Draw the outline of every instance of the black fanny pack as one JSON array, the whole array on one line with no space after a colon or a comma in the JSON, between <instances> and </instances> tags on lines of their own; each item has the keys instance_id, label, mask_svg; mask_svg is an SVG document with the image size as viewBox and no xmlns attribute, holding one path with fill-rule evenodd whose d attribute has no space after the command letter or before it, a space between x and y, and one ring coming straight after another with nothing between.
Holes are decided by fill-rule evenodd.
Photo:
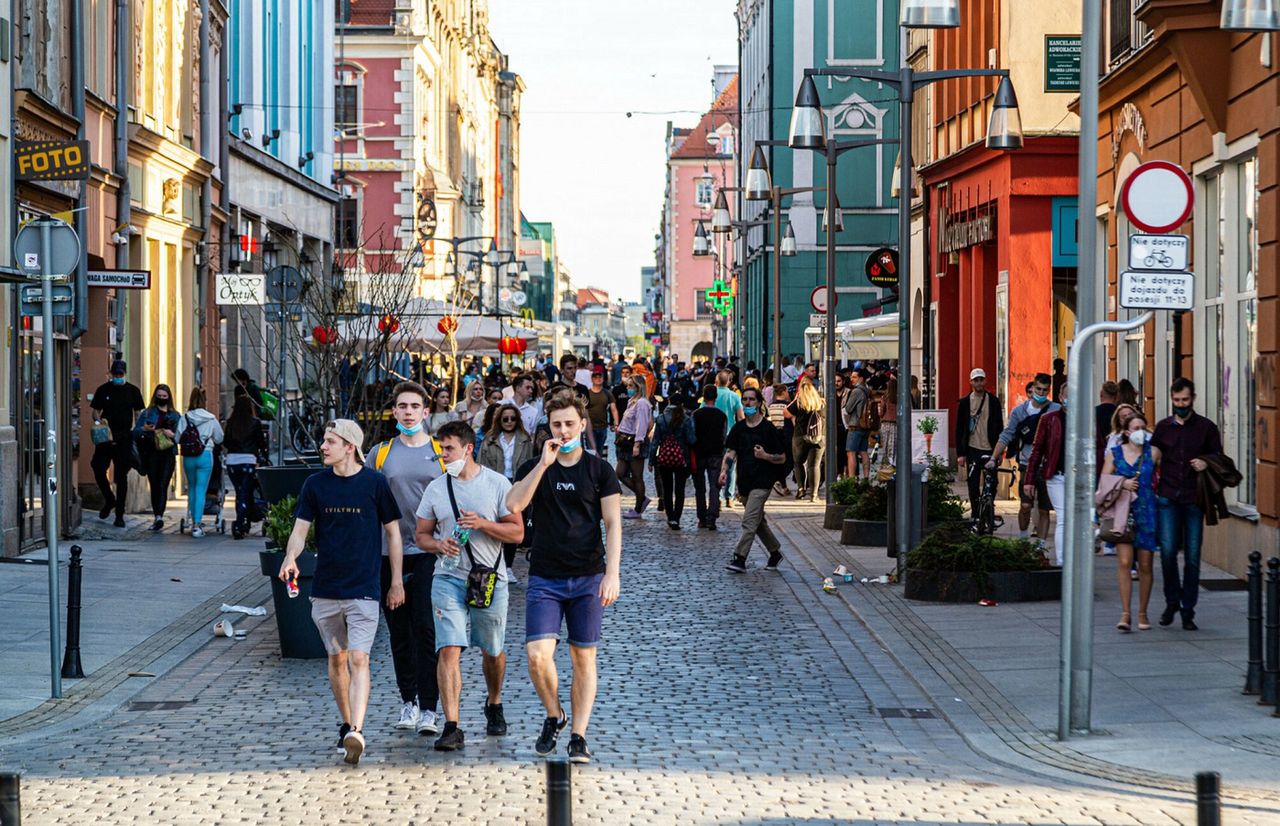
<instances>
[{"instance_id":1,"label":"black fanny pack","mask_svg":"<svg viewBox=\"0 0 1280 826\"><path fill-rule=\"evenodd\" d=\"M470 565L467 581L466 604L471 607L485 609L491 606L499 578L497 568L478 564L471 550L469 539L464 545ZM462 519L455 497L451 476L447 476L447 488L455 521Z\"/></svg>"}]
</instances>

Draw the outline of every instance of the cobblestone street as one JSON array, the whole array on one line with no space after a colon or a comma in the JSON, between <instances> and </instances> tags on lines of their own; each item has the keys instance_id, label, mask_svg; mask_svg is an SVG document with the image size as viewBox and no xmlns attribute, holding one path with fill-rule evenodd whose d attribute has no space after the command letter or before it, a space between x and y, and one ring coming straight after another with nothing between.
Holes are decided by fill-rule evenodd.
<instances>
[{"instance_id":1,"label":"cobblestone street","mask_svg":"<svg viewBox=\"0 0 1280 826\"><path fill-rule=\"evenodd\" d=\"M595 761L573 772L576 823L1160 824L1194 822L1191 799L1151 790L1079 786L987 761L970 750L943 717L895 717L928 701L879 649L843 605L820 594L814 572L793 552L779 575L763 573L759 551L745 577L724 572L740 511L732 511L715 534L689 528L673 533L654 514L625 528L622 600L606 614L598 703L590 732ZM527 676L523 651L523 584L513 591L505 704L512 730L505 738L484 738L479 656L464 655L463 728L470 739L461 755L434 753L427 738L395 731L390 724L398 706L384 631L375 652L368 752L358 769L345 766L332 746L337 721L321 661L282 661L278 656L272 617L244 620L248 641L216 639L103 719L50 736L39 731L9 739L0 749L0 764L23 770L24 823L33 824L210 823L536 823L544 819L543 770L532 749L542 714ZM1275 823L1274 810L1230 810L1232 823ZM567 654L560 651L562 678L568 674Z\"/></svg>"}]
</instances>

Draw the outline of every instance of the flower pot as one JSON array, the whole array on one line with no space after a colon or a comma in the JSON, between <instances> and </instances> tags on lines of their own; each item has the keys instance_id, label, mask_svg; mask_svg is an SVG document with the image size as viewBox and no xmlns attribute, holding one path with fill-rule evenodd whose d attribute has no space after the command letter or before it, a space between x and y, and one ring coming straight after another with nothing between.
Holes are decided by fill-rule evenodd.
<instances>
[{"instance_id":1,"label":"flower pot","mask_svg":"<svg viewBox=\"0 0 1280 826\"><path fill-rule=\"evenodd\" d=\"M299 592L298 597L290 598L285 584L279 580L278 574L285 557L284 551L278 549L259 551L261 572L271 579L274 610L279 636L282 657L308 659L325 658L327 654L318 631L311 618L311 588L316 566L316 553L305 552L300 555L297 562L300 571L297 581Z\"/></svg>"},{"instance_id":2,"label":"flower pot","mask_svg":"<svg viewBox=\"0 0 1280 826\"><path fill-rule=\"evenodd\" d=\"M837 504L827 504L825 509L823 525L824 529L833 530L841 530L847 508L845 505Z\"/></svg>"},{"instance_id":3,"label":"flower pot","mask_svg":"<svg viewBox=\"0 0 1280 826\"><path fill-rule=\"evenodd\" d=\"M887 542L887 522L850 519L843 519L841 530L841 545L872 546L884 547Z\"/></svg>"},{"instance_id":4,"label":"flower pot","mask_svg":"<svg viewBox=\"0 0 1280 826\"><path fill-rule=\"evenodd\" d=\"M904 593L905 598L924 601L957 603L974 602L983 599L991 599L998 603L1004 602L1048 601L1061 599L1062 570L1058 568L1047 568L1042 570L1028 571L994 572L988 575L986 584L969 572L907 569Z\"/></svg>"}]
</instances>

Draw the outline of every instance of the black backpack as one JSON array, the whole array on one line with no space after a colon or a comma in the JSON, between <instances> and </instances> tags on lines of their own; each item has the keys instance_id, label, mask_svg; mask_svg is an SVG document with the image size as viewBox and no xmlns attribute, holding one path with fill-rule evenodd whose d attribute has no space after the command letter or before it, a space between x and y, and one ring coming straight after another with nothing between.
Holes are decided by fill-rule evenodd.
<instances>
[{"instance_id":1,"label":"black backpack","mask_svg":"<svg viewBox=\"0 0 1280 826\"><path fill-rule=\"evenodd\" d=\"M187 425L180 436L178 443L179 452L182 457L189 458L199 457L204 453L206 446L200 435L198 428L187 418Z\"/></svg>"}]
</instances>

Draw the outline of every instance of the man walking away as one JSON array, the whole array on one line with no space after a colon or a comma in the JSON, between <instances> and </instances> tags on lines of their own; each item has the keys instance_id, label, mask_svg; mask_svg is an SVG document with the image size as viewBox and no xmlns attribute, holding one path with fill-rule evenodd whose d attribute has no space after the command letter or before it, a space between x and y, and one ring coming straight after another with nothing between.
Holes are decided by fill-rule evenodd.
<instances>
[{"instance_id":1,"label":"man walking away","mask_svg":"<svg viewBox=\"0 0 1280 826\"><path fill-rule=\"evenodd\" d=\"M338 736L348 764L357 764L366 747L363 728L371 687L369 657L378 625L379 578L382 550L379 527L385 538L390 568L387 608L394 610L404 603L401 536L398 523L400 513L386 477L362 465L363 432L355 421L340 418L328 423L320 450L326 469L307 478L303 485L279 578L286 582L299 576L298 558L305 546L311 526L315 525L316 568L312 586L312 617L327 650L330 686L342 719Z\"/></svg>"},{"instance_id":2,"label":"man walking away","mask_svg":"<svg viewBox=\"0 0 1280 826\"><path fill-rule=\"evenodd\" d=\"M1197 476L1208 468L1204 458L1220 455L1223 451L1220 430L1213 421L1194 412L1195 386L1192 381L1181 377L1172 382L1170 399L1173 415L1157 423L1152 444L1162 453L1161 473L1157 487L1158 531L1166 605L1160 620L1162 626L1169 626L1180 611L1184 630L1198 630L1194 618L1198 597L1200 573L1200 557L1205 514L1197 502ZM1177 559L1179 548L1184 552L1184 567L1180 581Z\"/></svg>"},{"instance_id":3,"label":"man walking away","mask_svg":"<svg viewBox=\"0 0 1280 826\"><path fill-rule=\"evenodd\" d=\"M505 736L507 728L501 700L506 660L504 648L508 601L508 587L502 544L521 542L525 527L519 513L508 508L507 496L512 484L502 475L475 462L475 432L466 422L452 422L441 427L438 437L445 464L446 476L429 483L416 512L417 522L416 538L419 546L442 557L432 583L439 684L446 724L433 747L439 751L455 751L464 747L464 735L459 726L461 683L460 654L469 644L482 650L482 668L488 693L484 708L487 736ZM468 582L473 575L487 575L477 595Z\"/></svg>"},{"instance_id":4,"label":"man walking away","mask_svg":"<svg viewBox=\"0 0 1280 826\"><path fill-rule=\"evenodd\" d=\"M976 516L980 497L980 472L988 462L1004 428L1003 409L999 398L986 390L986 374L982 368L974 368L970 374L971 393L959 400L955 429L955 439L958 468L967 469L967 479L971 513Z\"/></svg>"},{"instance_id":5,"label":"man walking away","mask_svg":"<svg viewBox=\"0 0 1280 826\"><path fill-rule=\"evenodd\" d=\"M429 483L443 475L443 461L438 448L424 427L428 395L426 389L415 382L404 381L396 385L392 391L393 413L399 435L373 448L365 463L385 476L401 514L399 525L403 556L403 576L405 602L400 608L384 611L389 634L393 666L402 704L395 728L416 731L423 736L438 733L436 709L439 701L435 632L431 598L431 590L436 557L417 546L415 512ZM384 602L389 594L391 579L390 560L385 547L381 563L381 592Z\"/></svg>"},{"instance_id":6,"label":"man walking away","mask_svg":"<svg viewBox=\"0 0 1280 826\"><path fill-rule=\"evenodd\" d=\"M1011 452L1019 468L1018 486L1020 501L1018 520L1020 536L1027 538L1033 509L1036 517L1036 535L1043 540L1047 538L1051 506L1046 486L1043 482L1032 483L1028 476L1027 467L1042 414L1059 409L1059 404L1049 401L1050 375L1040 372L1026 387L1028 399L1012 411L986 465L988 472L994 472L1005 452ZM1031 492L1027 493L1028 484Z\"/></svg>"},{"instance_id":7,"label":"man walking away","mask_svg":"<svg viewBox=\"0 0 1280 826\"><path fill-rule=\"evenodd\" d=\"M723 457L727 418L716 406L718 394L716 386L708 385L702 389L702 406L693 413L693 418L696 441L694 452L696 466L693 474L699 527L715 531L720 511L720 491L719 478Z\"/></svg>"},{"instance_id":8,"label":"man walking away","mask_svg":"<svg viewBox=\"0 0 1280 826\"><path fill-rule=\"evenodd\" d=\"M146 407L139 387L126 381L127 365L123 360L116 359L111 365L108 382L99 386L91 398L90 405L98 422L104 419L109 432L109 440L97 442L91 463L96 482L100 489L104 503L99 512L99 519L106 519L114 509L116 513L114 527L125 527L124 513L128 491L128 474L132 464L132 433L135 415ZM111 468L115 486L114 495L107 475L107 468Z\"/></svg>"},{"instance_id":9,"label":"man walking away","mask_svg":"<svg viewBox=\"0 0 1280 826\"><path fill-rule=\"evenodd\" d=\"M621 528L621 487L611 466L582 450L582 433L586 425L586 410L579 400L564 397L547 403L552 438L545 443L541 456L522 467L508 498L508 507L515 512L531 506L533 523L537 526L532 545L526 603L526 647L530 677L547 713L534 751L541 757L553 753L559 734L569 722L558 698L558 675L554 660L562 623L566 624L573 675L571 694L572 727L568 755L571 762L585 763L591 760L586 735L597 687L597 649L601 636L603 609L615 602L620 592ZM605 543L601 542L601 522L605 530Z\"/></svg>"},{"instance_id":10,"label":"man walking away","mask_svg":"<svg viewBox=\"0 0 1280 826\"><path fill-rule=\"evenodd\" d=\"M739 467L738 478L739 489L746 499L741 525L742 531L732 559L726 566L729 571L743 574L746 570L746 560L755 537L759 536L769 554L764 570L775 572L782 559L780 544L767 522L765 505L786 459L786 448L782 435L764 416L760 390L749 388L743 392L745 418L733 426L728 436L719 481L725 483L729 465L736 461Z\"/></svg>"}]
</instances>

